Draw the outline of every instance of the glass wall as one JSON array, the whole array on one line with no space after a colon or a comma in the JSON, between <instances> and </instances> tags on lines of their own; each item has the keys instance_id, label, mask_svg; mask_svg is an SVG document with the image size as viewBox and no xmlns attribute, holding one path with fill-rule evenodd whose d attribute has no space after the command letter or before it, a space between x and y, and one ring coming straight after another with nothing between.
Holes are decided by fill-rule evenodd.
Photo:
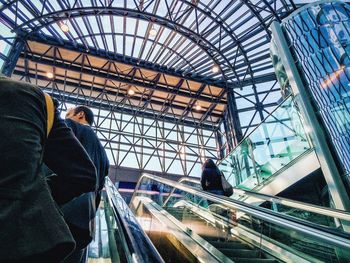
<instances>
[{"instance_id":1,"label":"glass wall","mask_svg":"<svg viewBox=\"0 0 350 263\"><path fill-rule=\"evenodd\" d=\"M189 127L184 125L176 124L158 120L154 120L102 109L92 108L95 115L94 129L101 140L106 150L111 165L115 165L119 166L151 171L189 176L200 177L201 173L201 166L207 157L217 160L217 149L215 131ZM62 103L62 117L64 118L67 109L74 106L68 103Z\"/></svg>"},{"instance_id":2,"label":"glass wall","mask_svg":"<svg viewBox=\"0 0 350 263\"><path fill-rule=\"evenodd\" d=\"M234 149L219 165L220 170L222 170L225 176L232 185L245 189L253 189L287 166L294 160L312 149L308 136L302 123L301 116L292 96L290 96Z\"/></svg>"},{"instance_id":3,"label":"glass wall","mask_svg":"<svg viewBox=\"0 0 350 263\"><path fill-rule=\"evenodd\" d=\"M311 98L316 111L327 134L329 141L334 148L339 161L348 178L350 174L350 5L341 1L320 1L322 2L307 6L289 17L282 25L290 42L291 49L297 62L298 67Z\"/></svg>"},{"instance_id":4,"label":"glass wall","mask_svg":"<svg viewBox=\"0 0 350 263\"><path fill-rule=\"evenodd\" d=\"M0 38L0 71L2 72L4 64L7 58L16 35L13 33L11 31L1 20L0 22L0 33L1 31Z\"/></svg>"}]
</instances>

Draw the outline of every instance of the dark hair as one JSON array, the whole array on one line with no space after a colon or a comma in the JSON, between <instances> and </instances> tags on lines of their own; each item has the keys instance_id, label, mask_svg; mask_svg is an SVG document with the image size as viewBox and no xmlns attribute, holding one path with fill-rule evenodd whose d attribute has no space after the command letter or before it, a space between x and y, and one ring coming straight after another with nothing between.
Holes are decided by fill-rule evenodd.
<instances>
[{"instance_id":1,"label":"dark hair","mask_svg":"<svg viewBox=\"0 0 350 263\"><path fill-rule=\"evenodd\" d=\"M208 159L204 162L203 167L203 169L208 168L215 168L217 167L215 163L212 159Z\"/></svg>"},{"instance_id":2,"label":"dark hair","mask_svg":"<svg viewBox=\"0 0 350 263\"><path fill-rule=\"evenodd\" d=\"M94 115L91 109L85 106L78 106L74 108L74 113L75 115L79 113L80 112L84 112L86 121L87 121L90 126L93 124L94 120Z\"/></svg>"}]
</instances>

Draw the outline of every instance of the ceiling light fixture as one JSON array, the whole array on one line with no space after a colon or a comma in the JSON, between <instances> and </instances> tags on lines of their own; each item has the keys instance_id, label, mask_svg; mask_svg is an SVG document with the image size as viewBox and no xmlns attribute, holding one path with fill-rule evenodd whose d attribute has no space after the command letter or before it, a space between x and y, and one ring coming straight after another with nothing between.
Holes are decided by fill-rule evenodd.
<instances>
[{"instance_id":1,"label":"ceiling light fixture","mask_svg":"<svg viewBox=\"0 0 350 263\"><path fill-rule=\"evenodd\" d=\"M55 75L51 72L47 72L46 75L48 78L52 79L54 76Z\"/></svg>"},{"instance_id":2,"label":"ceiling light fixture","mask_svg":"<svg viewBox=\"0 0 350 263\"><path fill-rule=\"evenodd\" d=\"M197 104L196 103L195 108L197 111L198 111L202 109L201 105Z\"/></svg>"},{"instance_id":3,"label":"ceiling light fixture","mask_svg":"<svg viewBox=\"0 0 350 263\"><path fill-rule=\"evenodd\" d=\"M155 36L157 34L157 30L155 28L153 24L152 27L149 32L150 36Z\"/></svg>"},{"instance_id":4,"label":"ceiling light fixture","mask_svg":"<svg viewBox=\"0 0 350 263\"><path fill-rule=\"evenodd\" d=\"M69 32L69 27L67 23L65 22L61 22L60 25L60 29L63 30L61 31L65 33Z\"/></svg>"},{"instance_id":5,"label":"ceiling light fixture","mask_svg":"<svg viewBox=\"0 0 350 263\"><path fill-rule=\"evenodd\" d=\"M128 95L132 96L136 93L135 92L134 90L130 88L129 90L128 88Z\"/></svg>"},{"instance_id":6,"label":"ceiling light fixture","mask_svg":"<svg viewBox=\"0 0 350 263\"><path fill-rule=\"evenodd\" d=\"M221 68L217 65L213 65L212 70L213 73L218 73L220 69Z\"/></svg>"}]
</instances>

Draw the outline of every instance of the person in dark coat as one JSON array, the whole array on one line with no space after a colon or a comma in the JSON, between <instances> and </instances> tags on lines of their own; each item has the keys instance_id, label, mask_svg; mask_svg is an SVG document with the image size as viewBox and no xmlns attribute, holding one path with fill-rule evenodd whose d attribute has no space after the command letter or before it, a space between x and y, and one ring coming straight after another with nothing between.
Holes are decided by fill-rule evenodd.
<instances>
[{"instance_id":1,"label":"person in dark coat","mask_svg":"<svg viewBox=\"0 0 350 263\"><path fill-rule=\"evenodd\" d=\"M91 242L95 232L95 216L101 197L101 192L104 186L105 178L108 174L109 163L106 153L97 136L91 127L94 120L93 112L87 106L79 106L69 110L66 115L66 125L71 128L73 132L88 153L96 168L97 178L96 191L84 194L61 207L64 214L65 219L69 226L77 244L75 251L63 262L65 263L85 263L87 258L87 245Z\"/></svg>"},{"instance_id":2,"label":"person in dark coat","mask_svg":"<svg viewBox=\"0 0 350 263\"><path fill-rule=\"evenodd\" d=\"M62 204L85 192L91 191L95 188L96 180L95 168L86 152L70 130L59 116L59 112L55 110L52 128L48 135L47 120L48 115L44 93L37 87L30 84L0 77L0 221L0 262L14 262L18 263L39 262L56 263L60 262L73 250L75 245L74 240L56 204ZM44 162L56 174L47 180L42 169Z\"/></svg>"},{"instance_id":3,"label":"person in dark coat","mask_svg":"<svg viewBox=\"0 0 350 263\"><path fill-rule=\"evenodd\" d=\"M222 186L221 177L221 173L220 171L212 159L207 159L203 165L202 167L201 184L203 190L217 195L224 195L224 192Z\"/></svg>"}]
</instances>

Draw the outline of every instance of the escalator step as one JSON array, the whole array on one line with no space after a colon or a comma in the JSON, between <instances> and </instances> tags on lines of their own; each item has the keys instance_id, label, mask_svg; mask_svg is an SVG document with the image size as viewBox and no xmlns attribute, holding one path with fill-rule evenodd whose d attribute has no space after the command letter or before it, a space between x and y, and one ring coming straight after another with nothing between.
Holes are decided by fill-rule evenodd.
<instances>
[{"instance_id":1,"label":"escalator step","mask_svg":"<svg viewBox=\"0 0 350 263\"><path fill-rule=\"evenodd\" d=\"M223 242L225 241L218 241L221 239L219 237L211 236L201 236L202 238L209 242L214 241Z\"/></svg>"},{"instance_id":2,"label":"escalator step","mask_svg":"<svg viewBox=\"0 0 350 263\"><path fill-rule=\"evenodd\" d=\"M226 249L219 249L222 253L229 257L242 258L260 258L259 251L255 250L245 249L230 249L224 248Z\"/></svg>"},{"instance_id":3,"label":"escalator step","mask_svg":"<svg viewBox=\"0 0 350 263\"><path fill-rule=\"evenodd\" d=\"M238 241L225 242L215 241L209 241L213 246L220 250L223 249L250 249L249 245L242 243Z\"/></svg>"},{"instance_id":4,"label":"escalator step","mask_svg":"<svg viewBox=\"0 0 350 263\"><path fill-rule=\"evenodd\" d=\"M274 259L268 259L252 258L244 258L234 257L230 257L230 259L231 259L236 263L278 263L278 261Z\"/></svg>"}]
</instances>

